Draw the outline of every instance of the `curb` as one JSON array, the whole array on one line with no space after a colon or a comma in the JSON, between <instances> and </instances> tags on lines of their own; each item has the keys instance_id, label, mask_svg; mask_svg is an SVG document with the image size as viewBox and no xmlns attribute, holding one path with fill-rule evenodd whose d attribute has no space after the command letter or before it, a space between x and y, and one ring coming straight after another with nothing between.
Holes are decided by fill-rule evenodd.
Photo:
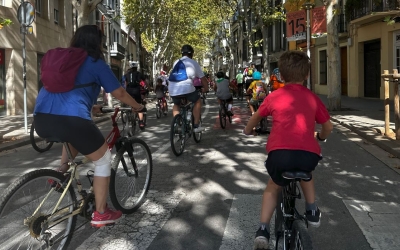
<instances>
[{"instance_id":1,"label":"curb","mask_svg":"<svg viewBox=\"0 0 400 250\"><path fill-rule=\"evenodd\" d=\"M22 135L14 141L8 142L1 144L0 145L0 152L4 152L5 151L10 150L27 145L31 143L29 135ZM104 115L106 116L97 117L97 119L94 119L95 124L106 121L110 119L110 116Z\"/></svg>"},{"instance_id":2,"label":"curb","mask_svg":"<svg viewBox=\"0 0 400 250\"><path fill-rule=\"evenodd\" d=\"M377 134L376 136L372 136L363 131L356 128L355 127L337 119L331 116L331 120L347 128L353 132L357 134L363 138L384 150L394 156L400 159L400 153L399 151L394 149L389 145L387 145L394 142L390 139L381 135ZM376 131L371 130L371 132L377 133L376 132ZM383 139L381 140L377 140L377 138Z\"/></svg>"}]
</instances>

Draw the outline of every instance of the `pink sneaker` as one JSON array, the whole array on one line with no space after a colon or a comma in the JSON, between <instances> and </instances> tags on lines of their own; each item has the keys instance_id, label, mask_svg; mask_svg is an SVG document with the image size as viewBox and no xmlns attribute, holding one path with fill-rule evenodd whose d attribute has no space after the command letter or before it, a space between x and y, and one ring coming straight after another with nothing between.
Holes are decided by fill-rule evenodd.
<instances>
[{"instance_id":1,"label":"pink sneaker","mask_svg":"<svg viewBox=\"0 0 400 250\"><path fill-rule=\"evenodd\" d=\"M120 211L115 211L108 208L106 208L103 214L100 214L100 213L96 211L92 214L92 218L91 223L92 227L100 228L101 227L108 225L114 224L122 216L122 212Z\"/></svg>"}]
</instances>

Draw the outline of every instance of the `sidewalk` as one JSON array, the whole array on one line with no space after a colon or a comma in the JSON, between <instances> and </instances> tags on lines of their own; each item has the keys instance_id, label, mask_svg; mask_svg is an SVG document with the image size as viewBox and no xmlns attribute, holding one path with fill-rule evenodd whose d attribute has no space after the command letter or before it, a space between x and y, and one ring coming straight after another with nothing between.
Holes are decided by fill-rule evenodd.
<instances>
[{"instance_id":1,"label":"sidewalk","mask_svg":"<svg viewBox=\"0 0 400 250\"><path fill-rule=\"evenodd\" d=\"M400 159L400 142L386 137L380 134L384 127L384 101L382 100L362 98L353 98L345 96L342 96L342 110L340 111L331 112L331 117L332 121L336 122L348 128L370 142L385 150ZM24 123L24 118L21 114L20 116L0 117L0 152L3 151L12 149L20 146L29 144L29 130L32 119L32 115L28 115L28 134L25 134ZM96 123L110 119L108 114L95 118ZM391 128L394 129L393 101L390 106L391 114ZM322 101L327 105L327 96L319 95Z\"/></svg>"}]
</instances>

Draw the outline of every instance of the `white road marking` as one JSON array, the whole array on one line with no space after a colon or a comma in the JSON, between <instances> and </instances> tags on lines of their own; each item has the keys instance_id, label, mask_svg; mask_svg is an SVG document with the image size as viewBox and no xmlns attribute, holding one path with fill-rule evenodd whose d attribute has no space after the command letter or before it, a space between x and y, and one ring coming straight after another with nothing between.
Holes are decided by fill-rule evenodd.
<instances>
[{"instance_id":1,"label":"white road marking","mask_svg":"<svg viewBox=\"0 0 400 250\"><path fill-rule=\"evenodd\" d=\"M93 234L82 244L76 250L81 250L98 249L107 250L112 249L119 250L123 249L136 250L148 248L151 243L161 229L170 217L173 211L184 196L184 194L176 192L169 193L150 191L147 196L147 200L138 211L121 219L115 226L101 228Z\"/></svg>"},{"instance_id":2,"label":"white road marking","mask_svg":"<svg viewBox=\"0 0 400 250\"><path fill-rule=\"evenodd\" d=\"M372 249L377 250L381 249L384 250L392 250L399 249L400 243L400 239L398 236L398 225L400 221L400 204L392 202L377 202L369 201L347 200L342 200L357 224L359 226Z\"/></svg>"},{"instance_id":3,"label":"white road marking","mask_svg":"<svg viewBox=\"0 0 400 250\"><path fill-rule=\"evenodd\" d=\"M257 231L259 224L260 207L262 198L262 194L258 195L244 194L235 194L233 200L228 220L225 229L221 245L219 250L244 249L253 249L253 243L256 231ZM270 224L271 232L270 249L274 249L273 247L275 243L274 226L274 214Z\"/></svg>"}]
</instances>

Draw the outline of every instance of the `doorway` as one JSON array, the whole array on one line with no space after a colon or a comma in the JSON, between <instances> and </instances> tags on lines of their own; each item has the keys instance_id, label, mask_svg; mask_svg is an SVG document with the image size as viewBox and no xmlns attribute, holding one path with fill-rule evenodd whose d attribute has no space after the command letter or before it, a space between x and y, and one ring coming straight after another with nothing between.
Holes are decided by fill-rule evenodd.
<instances>
[{"instance_id":1,"label":"doorway","mask_svg":"<svg viewBox=\"0 0 400 250\"><path fill-rule=\"evenodd\" d=\"M341 94L346 96L348 95L347 88L348 90L347 82L348 84L347 77L347 47L341 47L340 53L341 59Z\"/></svg>"},{"instance_id":2,"label":"doorway","mask_svg":"<svg viewBox=\"0 0 400 250\"><path fill-rule=\"evenodd\" d=\"M0 116L2 116L6 115L6 85L5 66L5 51L4 49L0 49Z\"/></svg>"},{"instance_id":3,"label":"doorway","mask_svg":"<svg viewBox=\"0 0 400 250\"><path fill-rule=\"evenodd\" d=\"M364 43L364 97L368 97L379 98L380 96L381 75L380 57L381 43L379 39L374 41Z\"/></svg>"}]
</instances>

